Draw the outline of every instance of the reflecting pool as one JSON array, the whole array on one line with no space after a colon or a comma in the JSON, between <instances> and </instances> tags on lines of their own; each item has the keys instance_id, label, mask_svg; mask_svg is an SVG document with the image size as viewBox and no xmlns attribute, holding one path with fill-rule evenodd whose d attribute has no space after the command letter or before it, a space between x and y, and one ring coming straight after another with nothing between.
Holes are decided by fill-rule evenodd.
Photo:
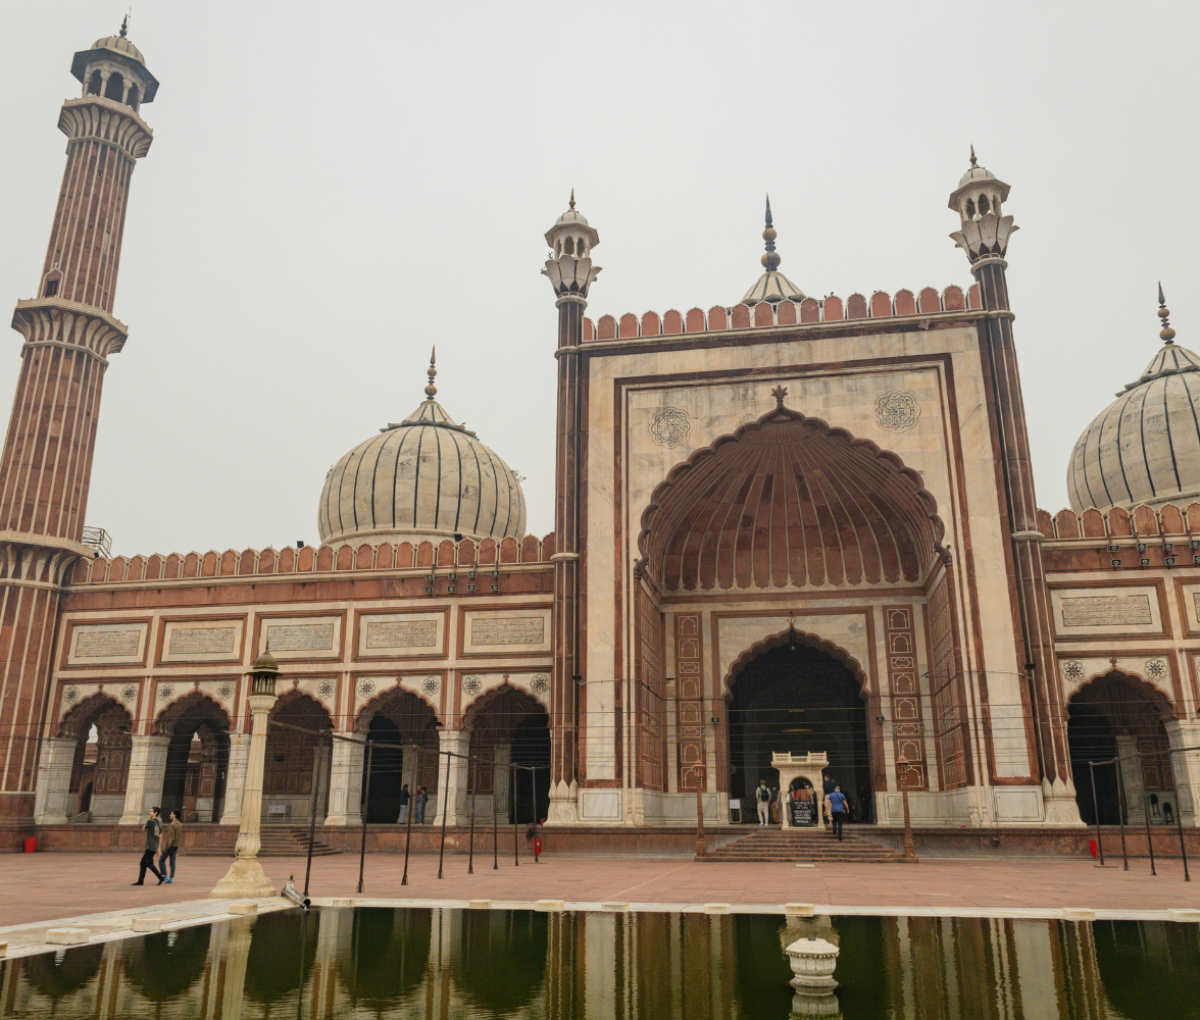
<instances>
[{"instance_id":1,"label":"reflecting pool","mask_svg":"<svg viewBox=\"0 0 1200 1020\"><path fill-rule=\"evenodd\" d=\"M1200 925L1166 922L1069 922L1014 920L677 914L559 913L361 908L276 912L217 925L186 928L0 963L0 1016L27 1018L201 1018L211 1020L266 1018L551 1018L555 1020L660 1018L773 1020L809 1016L840 1016L850 1020L1050 1020L1200 1020ZM839 945L836 995L823 1001L794 997L784 946L802 937L824 938Z\"/></svg>"}]
</instances>

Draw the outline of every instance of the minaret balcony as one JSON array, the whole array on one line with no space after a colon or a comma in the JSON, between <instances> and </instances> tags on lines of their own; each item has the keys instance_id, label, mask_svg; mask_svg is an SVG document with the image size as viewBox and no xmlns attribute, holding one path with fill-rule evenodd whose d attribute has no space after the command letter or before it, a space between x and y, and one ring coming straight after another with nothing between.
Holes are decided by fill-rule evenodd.
<instances>
[{"instance_id":1,"label":"minaret balcony","mask_svg":"<svg viewBox=\"0 0 1200 1020\"><path fill-rule=\"evenodd\" d=\"M146 155L153 139L153 131L132 108L118 101L96 95L66 100L60 112L58 127L72 141L93 139L115 146L132 159L137 159Z\"/></svg>"},{"instance_id":2,"label":"minaret balcony","mask_svg":"<svg viewBox=\"0 0 1200 1020\"><path fill-rule=\"evenodd\" d=\"M12 328L23 335L28 346L57 346L85 351L105 362L110 355L122 350L128 335L128 329L124 324L107 313L93 306L56 297L18 300L12 319Z\"/></svg>"}]
</instances>

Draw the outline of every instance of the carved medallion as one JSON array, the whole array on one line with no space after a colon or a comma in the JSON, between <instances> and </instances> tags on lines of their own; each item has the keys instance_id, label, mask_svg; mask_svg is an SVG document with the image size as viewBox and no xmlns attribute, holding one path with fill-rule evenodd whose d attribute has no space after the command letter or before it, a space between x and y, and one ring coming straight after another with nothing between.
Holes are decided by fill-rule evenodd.
<instances>
[{"instance_id":1,"label":"carved medallion","mask_svg":"<svg viewBox=\"0 0 1200 1020\"><path fill-rule=\"evenodd\" d=\"M675 448L685 441L691 429L691 420L686 412L676 407L665 407L656 411L649 425L649 431L656 444L670 448Z\"/></svg>"},{"instance_id":2,"label":"carved medallion","mask_svg":"<svg viewBox=\"0 0 1200 1020\"><path fill-rule=\"evenodd\" d=\"M471 675L464 679L463 688L464 692L471 696L475 696L480 692L482 684L478 676Z\"/></svg>"},{"instance_id":3,"label":"carved medallion","mask_svg":"<svg viewBox=\"0 0 1200 1020\"><path fill-rule=\"evenodd\" d=\"M430 677L425 679L422 685L422 690L426 696L432 697L438 694L440 688L440 684L438 679L434 677Z\"/></svg>"},{"instance_id":4,"label":"carved medallion","mask_svg":"<svg viewBox=\"0 0 1200 1020\"><path fill-rule=\"evenodd\" d=\"M913 394L905 391L891 391L879 397L875 405L875 416L878 423L884 429L895 432L902 432L912 428L916 424L921 412L920 407Z\"/></svg>"},{"instance_id":5,"label":"carved medallion","mask_svg":"<svg viewBox=\"0 0 1200 1020\"><path fill-rule=\"evenodd\" d=\"M550 685L549 676L545 674L537 674L532 677L531 686L532 690L538 693L544 693L548 690Z\"/></svg>"}]
</instances>

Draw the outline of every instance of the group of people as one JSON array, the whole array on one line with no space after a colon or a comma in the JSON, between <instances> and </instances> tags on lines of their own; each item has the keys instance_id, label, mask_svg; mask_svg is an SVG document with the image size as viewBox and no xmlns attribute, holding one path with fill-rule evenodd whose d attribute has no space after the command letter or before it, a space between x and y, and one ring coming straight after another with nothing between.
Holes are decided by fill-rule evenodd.
<instances>
[{"instance_id":1,"label":"group of people","mask_svg":"<svg viewBox=\"0 0 1200 1020\"><path fill-rule=\"evenodd\" d=\"M181 842L182 824L175 810L169 811L169 820L164 824L161 816L161 808L156 806L149 809L149 817L143 828L145 832L145 848L140 862L138 879L132 885L143 886L147 869L158 878L158 884L173 883L176 871L176 856ZM154 866L156 853L159 857L158 867ZM168 877L168 864L170 873Z\"/></svg>"},{"instance_id":2,"label":"group of people","mask_svg":"<svg viewBox=\"0 0 1200 1020\"><path fill-rule=\"evenodd\" d=\"M763 778L755 792L758 824L764 826L781 823L781 810L792 810L792 824L816 824L815 798L811 786L798 782L790 792L781 798L778 786L769 787ZM826 773L821 776L825 798L825 817L830 822L832 835L840 841L843 839L843 825L850 815L853 806L850 800L831 777ZM861 808L861 821L867 821L867 804L865 798Z\"/></svg>"},{"instance_id":3,"label":"group of people","mask_svg":"<svg viewBox=\"0 0 1200 1020\"><path fill-rule=\"evenodd\" d=\"M417 824L423 824L425 820L425 814L428 797L427 791L419 784L416 791L413 822ZM408 784L404 784L399 798L400 811L398 820L398 824L405 824L410 803L411 797Z\"/></svg>"}]
</instances>

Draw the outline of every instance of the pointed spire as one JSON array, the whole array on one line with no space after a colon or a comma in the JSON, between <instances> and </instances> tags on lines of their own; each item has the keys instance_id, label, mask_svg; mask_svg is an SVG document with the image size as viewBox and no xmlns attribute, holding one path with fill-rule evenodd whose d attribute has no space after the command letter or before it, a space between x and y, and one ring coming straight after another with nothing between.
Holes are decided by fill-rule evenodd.
<instances>
[{"instance_id":1,"label":"pointed spire","mask_svg":"<svg viewBox=\"0 0 1200 1020\"><path fill-rule=\"evenodd\" d=\"M977 157L972 143L970 146L970 163L973 168L977 166Z\"/></svg>"},{"instance_id":2,"label":"pointed spire","mask_svg":"<svg viewBox=\"0 0 1200 1020\"><path fill-rule=\"evenodd\" d=\"M781 257L776 252L775 240L777 235L774 229L768 194L766 198L765 221L765 228L762 235L764 239L766 252L761 260L763 266L770 272L776 270L781 262Z\"/></svg>"},{"instance_id":3,"label":"pointed spire","mask_svg":"<svg viewBox=\"0 0 1200 1020\"><path fill-rule=\"evenodd\" d=\"M436 365L436 348L435 344L431 350L430 365L428 371L428 383L424 391L427 398L431 400L436 396L437 388L433 383L437 374Z\"/></svg>"},{"instance_id":4,"label":"pointed spire","mask_svg":"<svg viewBox=\"0 0 1200 1020\"><path fill-rule=\"evenodd\" d=\"M1163 341L1165 345L1172 345L1176 332L1169 324L1169 310L1166 305L1163 289L1160 281L1158 285L1158 298L1160 306L1157 313L1163 327L1160 333L1160 337Z\"/></svg>"},{"instance_id":5,"label":"pointed spire","mask_svg":"<svg viewBox=\"0 0 1200 1020\"><path fill-rule=\"evenodd\" d=\"M569 208L574 211L576 204L574 190L572 187L569 203Z\"/></svg>"}]
</instances>

